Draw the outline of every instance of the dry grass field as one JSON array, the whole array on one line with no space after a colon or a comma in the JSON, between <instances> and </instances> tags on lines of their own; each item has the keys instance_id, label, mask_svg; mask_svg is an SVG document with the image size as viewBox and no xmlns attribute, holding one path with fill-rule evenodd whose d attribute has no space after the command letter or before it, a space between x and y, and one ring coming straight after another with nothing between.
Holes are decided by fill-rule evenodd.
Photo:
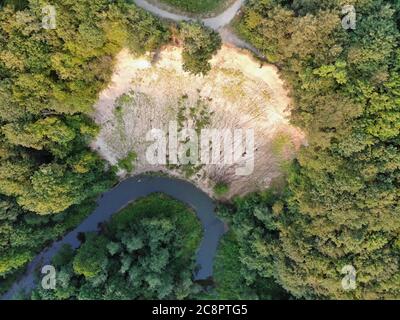
<instances>
[{"instance_id":1,"label":"dry grass field","mask_svg":"<svg viewBox=\"0 0 400 320\"><path fill-rule=\"evenodd\" d=\"M111 84L101 93L93 115L95 120L102 128L97 140L92 143L92 148L96 150L111 164L115 164L133 151L137 154L133 172L120 172L121 176L151 171L161 171L191 180L206 192L212 195L212 189L216 182L224 182L230 186L228 197L242 194L267 186L282 174L283 164L292 159L296 151L304 141L304 134L289 124L290 108L290 99L276 68L270 64L262 66L245 51L227 46L223 47L211 62L212 71L205 77L191 75L182 70L181 47L167 46L156 57L133 58L126 49L117 56L114 73ZM185 167L150 165L146 159L146 150L151 143L145 140L146 133L152 128L167 130L170 121L178 121L182 127L200 129L208 128L219 129L254 129L255 136L254 172L248 176L239 176L235 174L237 167L244 164L222 165L207 165L195 167Z\"/></svg>"}]
</instances>

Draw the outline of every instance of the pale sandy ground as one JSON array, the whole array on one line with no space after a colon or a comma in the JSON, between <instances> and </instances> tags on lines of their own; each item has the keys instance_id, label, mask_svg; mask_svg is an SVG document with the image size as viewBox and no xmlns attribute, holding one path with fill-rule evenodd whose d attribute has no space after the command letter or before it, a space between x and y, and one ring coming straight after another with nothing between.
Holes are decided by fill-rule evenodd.
<instances>
[{"instance_id":1,"label":"pale sandy ground","mask_svg":"<svg viewBox=\"0 0 400 320\"><path fill-rule=\"evenodd\" d=\"M234 171L242 164L230 165L206 165L190 180L210 195L215 181L223 181L231 185L231 189L228 197L253 191L259 188L268 187L274 179L282 174L280 165L282 161L292 159L296 151L305 140L302 132L289 124L291 101L276 68L271 65L262 65L245 51L224 45L211 62L213 67L211 72L205 77L190 75L182 70L181 48L169 46L162 50L157 57L152 58L148 56L137 58L132 57L127 50L120 51L116 59L115 69L110 86L101 93L93 115L95 120L101 127L101 131L91 148L98 151L100 155L112 164L123 158L132 150L138 154L134 172L128 174L136 174L151 171L162 171L178 177L183 177L179 170L169 170L164 166L153 166L148 164L145 153L150 143L145 140L146 133L153 128L167 130L169 121L177 119L177 102L184 95L188 95L187 104L188 108L200 98L206 101L212 116L208 128L225 129L255 129L255 170L250 176L237 176ZM125 93L130 93L134 101L128 105L123 106L119 120L114 111L116 98ZM276 139L283 136L287 142L276 152ZM191 127L193 123L187 122L184 126ZM125 172L120 172L121 177L126 176Z\"/></svg>"}]
</instances>

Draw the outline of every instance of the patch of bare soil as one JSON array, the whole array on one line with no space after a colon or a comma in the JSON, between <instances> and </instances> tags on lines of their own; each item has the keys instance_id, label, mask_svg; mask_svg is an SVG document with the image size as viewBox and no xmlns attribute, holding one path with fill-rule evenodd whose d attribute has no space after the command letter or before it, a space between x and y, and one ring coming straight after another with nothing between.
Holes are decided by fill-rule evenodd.
<instances>
[{"instance_id":1,"label":"patch of bare soil","mask_svg":"<svg viewBox=\"0 0 400 320\"><path fill-rule=\"evenodd\" d=\"M100 134L92 144L92 148L113 165L133 151L138 155L133 172L128 173L120 171L121 176L152 171L159 171L190 180L206 192L212 194L212 189L216 182L224 182L230 186L230 190L226 197L243 194L270 186L271 182L282 175L286 163L294 157L297 150L305 140L303 132L289 124L291 101L275 66L269 65L261 65L248 52L225 45L211 61L212 71L205 77L191 75L182 70L181 48L168 46L152 59L148 57L135 58L126 50L121 51L116 60L115 69L110 86L101 93L92 118L101 126ZM146 151L153 142L146 141L146 134L152 129L161 129L168 133L169 121L178 121L183 128L212 129L254 129L255 137L254 172L247 176L236 175L236 169L244 163L225 165L208 164L200 167L180 168L162 165L150 165L146 158Z\"/></svg>"}]
</instances>

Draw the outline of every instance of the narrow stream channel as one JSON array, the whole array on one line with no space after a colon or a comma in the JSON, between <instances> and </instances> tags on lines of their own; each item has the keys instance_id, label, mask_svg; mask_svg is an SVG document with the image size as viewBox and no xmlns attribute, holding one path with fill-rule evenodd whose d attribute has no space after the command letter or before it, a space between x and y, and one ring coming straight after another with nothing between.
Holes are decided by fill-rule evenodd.
<instances>
[{"instance_id":1,"label":"narrow stream channel","mask_svg":"<svg viewBox=\"0 0 400 320\"><path fill-rule=\"evenodd\" d=\"M40 270L42 266L49 264L52 258L64 244L68 244L77 249L80 245L78 238L79 233L99 231L99 223L108 221L113 214L119 211L130 203L140 198L156 192L162 192L186 204L192 208L201 222L203 229L203 238L196 255L196 261L198 266L198 270L195 275L195 280L202 280L211 277L213 273L213 263L219 241L225 230L223 222L216 217L215 210L215 203L209 196L189 182L172 178L155 176L142 175L129 178L123 181L114 188L102 195L97 202L98 206L80 225L70 232L60 240L54 243L35 257L33 261L29 263L26 273L17 281L7 293L3 295L2 299L10 299L16 294L22 290L28 291L34 288L35 284L35 270Z\"/></svg>"},{"instance_id":2,"label":"narrow stream channel","mask_svg":"<svg viewBox=\"0 0 400 320\"><path fill-rule=\"evenodd\" d=\"M203 227L203 238L196 256L198 270L195 276L195 280L205 280L213 275L213 263L219 241L225 231L224 223L215 216L215 203L209 196L190 183L185 181L166 177L148 176L137 176L125 180L111 190L103 194L97 201L98 206L93 213L89 216L76 228L60 240L54 243L39 254L28 265L26 273L12 287L7 293L3 295L2 299L9 299L22 290L28 291L35 287L35 271L48 264L63 244L68 244L75 248L81 246L78 237L79 233L98 231L100 223L108 221L112 215L137 199L156 192L161 192L185 203L194 209ZM203 19L204 24L220 32L224 41L238 46L247 48L256 52L258 51L241 40L228 29L224 30L222 28L231 22L246 0L237 0L221 14L213 18ZM138 6L159 16L176 21L191 20L189 17L168 12L155 6L144 0L133 0Z\"/></svg>"}]
</instances>

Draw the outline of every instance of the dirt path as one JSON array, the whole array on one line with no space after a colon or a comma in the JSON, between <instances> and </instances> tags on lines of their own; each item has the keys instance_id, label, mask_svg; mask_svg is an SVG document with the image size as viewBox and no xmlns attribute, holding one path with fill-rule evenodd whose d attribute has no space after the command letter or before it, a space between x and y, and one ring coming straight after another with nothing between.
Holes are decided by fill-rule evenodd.
<instances>
[{"instance_id":1,"label":"dirt path","mask_svg":"<svg viewBox=\"0 0 400 320\"><path fill-rule=\"evenodd\" d=\"M218 30L223 27L227 25L231 22L238 12L243 4L244 4L245 0L237 0L229 7L225 11L213 18L209 18L201 19L205 25L216 30ZM152 4L145 0L134 0L135 4L140 7L160 17L176 21L182 21L195 20L188 16L173 13L160 8L153 4Z\"/></svg>"},{"instance_id":2,"label":"dirt path","mask_svg":"<svg viewBox=\"0 0 400 320\"><path fill-rule=\"evenodd\" d=\"M252 52L261 59L265 58L260 52L260 51L250 44L238 37L232 30L229 25L239 11L245 0L237 0L221 14L211 18L200 19L207 26L219 32L221 36L223 43L234 46L239 48L246 49ZM145 0L134 0L137 6L160 17L178 22L181 21L189 21L194 20L194 18L184 15L173 13L158 7L155 5Z\"/></svg>"}]
</instances>

